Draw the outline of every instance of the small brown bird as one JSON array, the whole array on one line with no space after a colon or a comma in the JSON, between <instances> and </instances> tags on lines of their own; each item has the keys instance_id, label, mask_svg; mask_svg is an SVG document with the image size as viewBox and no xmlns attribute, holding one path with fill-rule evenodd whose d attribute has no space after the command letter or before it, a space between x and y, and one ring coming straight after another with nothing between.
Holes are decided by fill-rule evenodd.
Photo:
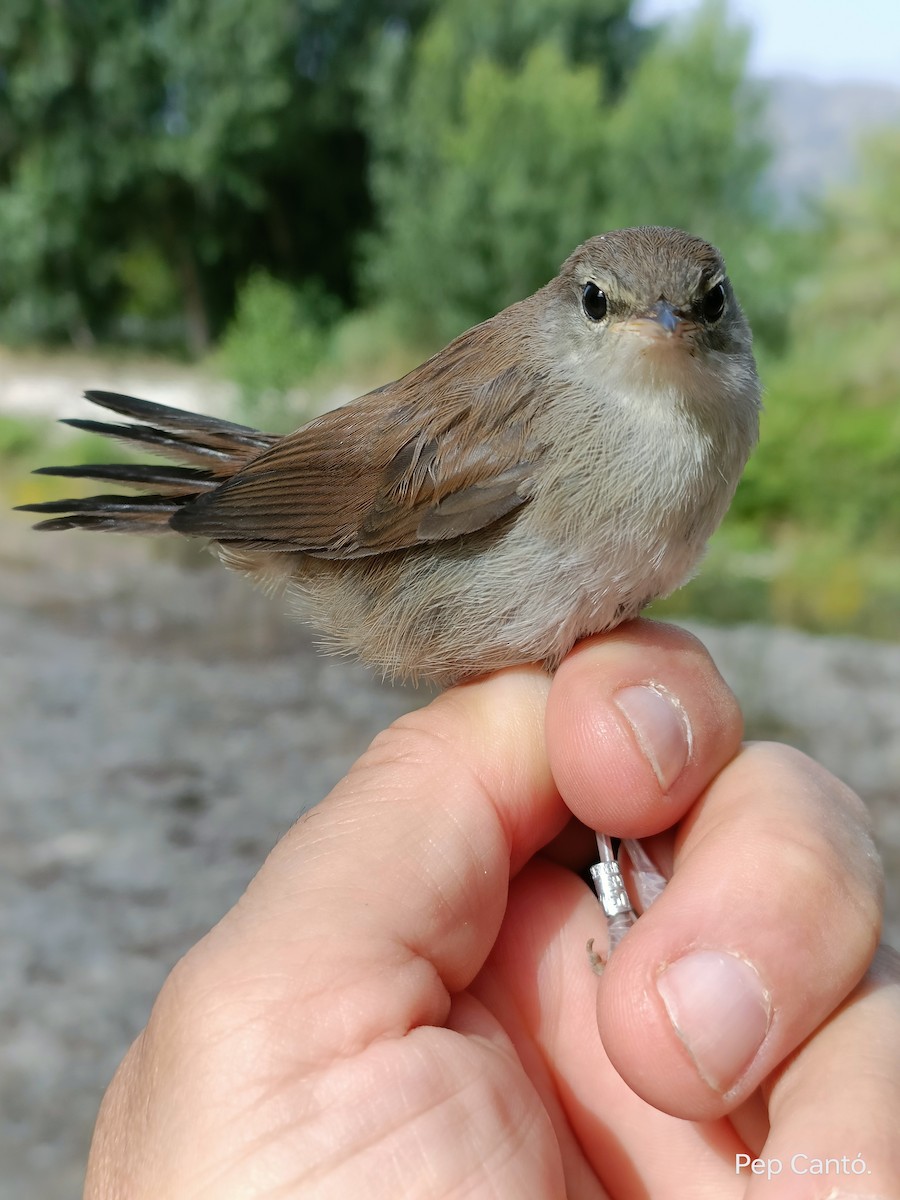
<instances>
[{"instance_id":1,"label":"small brown bird","mask_svg":"<svg viewBox=\"0 0 900 1200\"><path fill-rule=\"evenodd\" d=\"M674 229L647 227L609 232L581 244L544 288L460 336L406 376L319 417L284 437L106 392L87 392L89 400L139 423L67 422L171 457L185 466L127 465L42 468L43 473L113 481L150 492L140 497L113 495L21 506L30 512L61 513L36 528L168 533L207 538L224 563L273 588L282 588L333 649L354 654L387 676L431 680L444 685L513 664L542 660L552 670L579 637L611 628L686 581L727 508L757 435L760 394L748 327L717 251L703 240Z\"/></svg>"}]
</instances>

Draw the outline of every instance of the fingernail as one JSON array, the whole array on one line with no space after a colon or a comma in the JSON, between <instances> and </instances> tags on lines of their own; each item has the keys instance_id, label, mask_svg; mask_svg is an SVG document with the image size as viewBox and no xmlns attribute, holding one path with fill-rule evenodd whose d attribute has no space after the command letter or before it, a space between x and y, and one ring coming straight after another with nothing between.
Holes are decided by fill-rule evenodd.
<instances>
[{"instance_id":1,"label":"fingernail","mask_svg":"<svg viewBox=\"0 0 900 1200\"><path fill-rule=\"evenodd\" d=\"M641 748L651 765L663 791L668 791L685 766L691 750L692 736L687 714L675 697L658 685L637 685L622 689L615 697L615 703L628 721Z\"/></svg>"},{"instance_id":2,"label":"fingernail","mask_svg":"<svg viewBox=\"0 0 900 1200\"><path fill-rule=\"evenodd\" d=\"M696 951L670 964L659 976L657 986L675 1031L693 1060L702 1079L717 1092L724 1094L738 1082L755 1057L767 1033L771 1017L771 999L755 968L745 960L731 953L712 951Z\"/></svg>"}]
</instances>

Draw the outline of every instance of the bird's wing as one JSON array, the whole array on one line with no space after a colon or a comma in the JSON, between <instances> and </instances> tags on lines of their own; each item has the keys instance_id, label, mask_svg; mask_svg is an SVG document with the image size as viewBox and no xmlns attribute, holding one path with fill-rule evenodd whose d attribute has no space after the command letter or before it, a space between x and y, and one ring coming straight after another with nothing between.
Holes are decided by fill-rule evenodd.
<instances>
[{"instance_id":1,"label":"bird's wing","mask_svg":"<svg viewBox=\"0 0 900 1200\"><path fill-rule=\"evenodd\" d=\"M348 558L384 553L460 536L487 527L530 500L536 465L544 449L531 435L531 420L542 395L542 380L511 363L510 353L487 357L500 368L486 373L483 345L468 345L468 335L404 378L310 422L255 459L223 485L181 508L170 523L180 532L282 550L298 549L323 557Z\"/></svg>"}]
</instances>

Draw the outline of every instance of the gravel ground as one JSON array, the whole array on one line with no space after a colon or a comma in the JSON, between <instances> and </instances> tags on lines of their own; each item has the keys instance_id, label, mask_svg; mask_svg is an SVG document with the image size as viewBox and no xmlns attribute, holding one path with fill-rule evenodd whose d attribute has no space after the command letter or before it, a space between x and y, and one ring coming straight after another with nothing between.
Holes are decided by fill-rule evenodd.
<instances>
[{"instance_id":1,"label":"gravel ground","mask_svg":"<svg viewBox=\"0 0 900 1200\"><path fill-rule=\"evenodd\" d=\"M36 538L18 525L0 528L0 647L4 683L0 696L0 1198L61 1200L79 1195L88 1140L101 1093L173 962L234 902L277 838L339 778L378 729L428 696L380 686L352 664L318 657L305 630L282 617L277 606L220 570L155 556L143 542L86 537ZM699 630L744 704L750 735L782 738L814 754L859 790L872 806L893 884L900 873L900 647L751 628ZM894 942L900 932L900 907L895 886L888 895Z\"/></svg>"}]
</instances>

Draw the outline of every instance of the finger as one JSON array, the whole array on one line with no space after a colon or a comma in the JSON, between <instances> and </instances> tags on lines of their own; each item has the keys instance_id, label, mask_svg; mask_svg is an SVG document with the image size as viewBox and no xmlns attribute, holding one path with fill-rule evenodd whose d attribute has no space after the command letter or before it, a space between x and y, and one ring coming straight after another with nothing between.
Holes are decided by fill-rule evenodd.
<instances>
[{"instance_id":1,"label":"finger","mask_svg":"<svg viewBox=\"0 0 900 1200\"><path fill-rule=\"evenodd\" d=\"M569 818L551 779L543 744L544 710L549 681L542 671L521 668L452 691L381 734L326 800L282 838L238 905L178 965L163 988L148 1026L106 1095L92 1157L94 1180L110 1176L139 1157L141 1177L170 1180L198 1161L197 1146L216 1147L210 1161L251 1171L258 1148L268 1162L303 1144L307 1165L342 1161L399 1137L407 1117L415 1129L424 1083L465 1094L464 1084L438 1069L434 1053L426 1070L422 1038L410 1038L446 1023L453 994L470 982L490 950L504 914L509 879ZM354 1147L321 1126L340 1103L327 1089L348 1064L374 1088L400 1082L373 1107ZM474 1072L470 1055L466 1080L498 1088L499 1070ZM383 1050L398 1046L407 1074ZM119 1140L123 1129L134 1130L126 1153ZM532 1136L534 1156L547 1148ZM174 1188L158 1187L151 1194L175 1194Z\"/></svg>"},{"instance_id":2,"label":"finger","mask_svg":"<svg viewBox=\"0 0 900 1200\"><path fill-rule=\"evenodd\" d=\"M641 1096L666 1111L693 1119L714 1117L738 1105L819 1025L859 980L870 963L880 932L882 878L864 807L851 791L812 761L787 747L761 744L747 748L716 777L684 827L669 887L629 934L611 961L598 993L598 1013L604 1045L622 1075Z\"/></svg>"},{"instance_id":3,"label":"finger","mask_svg":"<svg viewBox=\"0 0 900 1200\"><path fill-rule=\"evenodd\" d=\"M895 952L883 947L869 972L847 1000L784 1067L770 1091L771 1132L765 1145L752 1159L765 1164L764 1173L756 1173L741 1159L742 1175L749 1185L746 1196L780 1200L809 1196L811 1185L820 1184L817 1194L881 1196L900 1196L900 1027L900 959Z\"/></svg>"},{"instance_id":4,"label":"finger","mask_svg":"<svg viewBox=\"0 0 900 1200\"><path fill-rule=\"evenodd\" d=\"M688 1200L696 1196L741 1197L745 1187L734 1175L735 1156L747 1149L726 1120L701 1123L686 1122L661 1111L638 1096L612 1066L598 1037L596 1025L596 979L588 965L584 949L587 938L596 935L602 919L592 894L576 876L541 857L530 863L510 888L507 918L489 960L470 990L488 1007L508 1033L551 1118L567 1167L567 1195L585 1195L579 1173L584 1161L588 1175L599 1177L611 1196L665 1196L671 1200Z\"/></svg>"},{"instance_id":5,"label":"finger","mask_svg":"<svg viewBox=\"0 0 900 1200\"><path fill-rule=\"evenodd\" d=\"M675 824L718 771L738 750L743 731L739 706L704 648L692 635L675 627L641 619L620 627L612 633L582 642L559 668L547 705L547 747L554 778L571 811L590 828L625 837L644 837Z\"/></svg>"},{"instance_id":6,"label":"finger","mask_svg":"<svg viewBox=\"0 0 900 1200\"><path fill-rule=\"evenodd\" d=\"M375 1030L360 1010L355 1036L366 1039L419 1022L441 1023L449 992L462 989L482 965L502 920L509 876L563 826L568 816L550 777L541 735L548 681L540 671L523 668L447 692L431 704L400 719L377 738L325 801L303 818L277 846L240 903L197 950L235 964L234 939L246 941L246 954L261 973L274 953L287 990L306 996L363 986L367 1010L386 1026ZM332 1036L346 1037L347 1012L343 1010L333 1032L320 1027L316 1042L324 1058L348 1048L332 1044ZM391 969L384 996L372 996L372 981L386 965ZM407 972L411 987L397 986Z\"/></svg>"}]
</instances>

